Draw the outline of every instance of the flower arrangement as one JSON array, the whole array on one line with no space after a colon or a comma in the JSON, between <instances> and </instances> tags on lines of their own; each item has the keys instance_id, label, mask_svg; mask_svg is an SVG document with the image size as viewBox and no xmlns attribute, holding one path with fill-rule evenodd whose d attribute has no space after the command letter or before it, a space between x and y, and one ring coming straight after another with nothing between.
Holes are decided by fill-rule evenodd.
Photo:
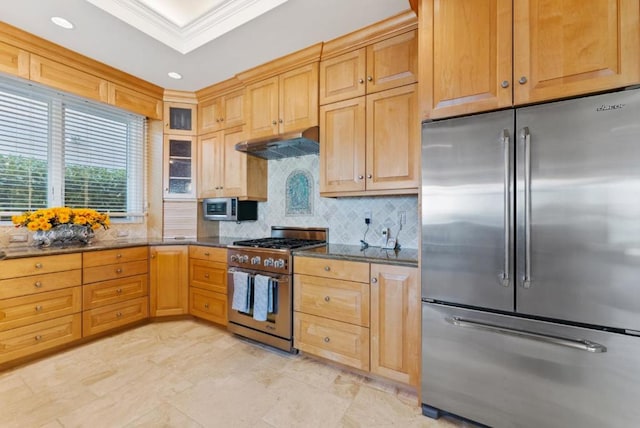
<instances>
[{"instance_id":1,"label":"flower arrangement","mask_svg":"<svg viewBox=\"0 0 640 428\"><path fill-rule=\"evenodd\" d=\"M101 227L108 229L110 222L108 214L102 214L93 209L81 208L56 207L54 208L40 209L33 212L24 212L23 214L12 217L12 222L18 227L24 226L33 231L47 231L52 229L53 227L65 224L72 224L86 226L95 231Z\"/></svg>"}]
</instances>

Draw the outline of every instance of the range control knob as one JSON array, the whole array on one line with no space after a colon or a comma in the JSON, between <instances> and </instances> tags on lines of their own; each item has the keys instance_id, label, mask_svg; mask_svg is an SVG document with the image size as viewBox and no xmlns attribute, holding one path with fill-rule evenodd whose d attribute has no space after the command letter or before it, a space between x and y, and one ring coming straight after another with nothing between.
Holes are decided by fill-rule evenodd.
<instances>
[{"instance_id":1,"label":"range control knob","mask_svg":"<svg viewBox=\"0 0 640 428\"><path fill-rule=\"evenodd\" d=\"M248 263L249 261L249 256L247 255L239 255L238 258L240 263Z\"/></svg>"},{"instance_id":2,"label":"range control knob","mask_svg":"<svg viewBox=\"0 0 640 428\"><path fill-rule=\"evenodd\" d=\"M238 256L234 254L230 256L230 258L231 262L238 262L239 260Z\"/></svg>"},{"instance_id":3,"label":"range control knob","mask_svg":"<svg viewBox=\"0 0 640 428\"><path fill-rule=\"evenodd\" d=\"M266 259L265 259L263 264L264 264L265 267L270 267L274 266L274 259L272 258L268 258Z\"/></svg>"},{"instance_id":4,"label":"range control knob","mask_svg":"<svg viewBox=\"0 0 640 428\"><path fill-rule=\"evenodd\" d=\"M274 261L274 267L281 269L285 268L285 260L280 258Z\"/></svg>"},{"instance_id":5,"label":"range control knob","mask_svg":"<svg viewBox=\"0 0 640 428\"><path fill-rule=\"evenodd\" d=\"M259 256L255 256L251 258L251 264L254 265L259 265L261 262L261 258Z\"/></svg>"}]
</instances>

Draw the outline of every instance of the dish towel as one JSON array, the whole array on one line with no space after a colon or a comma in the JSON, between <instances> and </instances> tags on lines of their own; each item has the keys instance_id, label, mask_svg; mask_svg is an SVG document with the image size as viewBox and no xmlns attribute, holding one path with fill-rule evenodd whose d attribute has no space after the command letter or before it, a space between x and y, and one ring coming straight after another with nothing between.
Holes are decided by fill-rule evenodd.
<instances>
[{"instance_id":1,"label":"dish towel","mask_svg":"<svg viewBox=\"0 0 640 428\"><path fill-rule=\"evenodd\" d=\"M244 272L233 271L233 283L234 291L232 301L232 309L242 312L249 313L250 305L251 292L249 284L249 273Z\"/></svg>"},{"instance_id":2,"label":"dish towel","mask_svg":"<svg viewBox=\"0 0 640 428\"><path fill-rule=\"evenodd\" d=\"M254 280L254 297L253 318L258 321L266 321L268 312L269 305L270 277L257 274Z\"/></svg>"}]
</instances>

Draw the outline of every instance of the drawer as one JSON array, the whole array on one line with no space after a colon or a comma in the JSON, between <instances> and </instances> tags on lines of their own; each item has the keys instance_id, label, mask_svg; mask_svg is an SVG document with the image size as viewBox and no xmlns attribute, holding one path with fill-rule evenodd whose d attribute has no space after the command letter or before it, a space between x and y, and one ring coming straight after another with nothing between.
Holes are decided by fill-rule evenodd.
<instances>
[{"instance_id":1,"label":"drawer","mask_svg":"<svg viewBox=\"0 0 640 428\"><path fill-rule=\"evenodd\" d=\"M304 352L315 355L349 366L368 371L369 367L369 329L367 328L298 312L294 312L294 347Z\"/></svg>"},{"instance_id":2,"label":"drawer","mask_svg":"<svg viewBox=\"0 0 640 428\"><path fill-rule=\"evenodd\" d=\"M6 260L0 261L0 279L6 279L18 277L35 275L72 270L81 268L81 262L82 258L80 253L69 254L49 256L40 256Z\"/></svg>"},{"instance_id":3,"label":"drawer","mask_svg":"<svg viewBox=\"0 0 640 428\"><path fill-rule=\"evenodd\" d=\"M69 288L26 296L19 297L0 301L0 331L3 331L71 314L78 313L82 310L81 303L81 287Z\"/></svg>"},{"instance_id":4,"label":"drawer","mask_svg":"<svg viewBox=\"0 0 640 428\"><path fill-rule=\"evenodd\" d=\"M131 276L144 274L148 272L148 261L145 260L131 262L85 268L83 270L83 283L85 284Z\"/></svg>"},{"instance_id":5,"label":"drawer","mask_svg":"<svg viewBox=\"0 0 640 428\"><path fill-rule=\"evenodd\" d=\"M83 337L102 332L131 323L148 318L148 297L142 297L123 302L94 309L83 312Z\"/></svg>"},{"instance_id":6,"label":"drawer","mask_svg":"<svg viewBox=\"0 0 640 428\"><path fill-rule=\"evenodd\" d=\"M212 262L196 259L190 259L189 265L190 267L190 285L196 287L220 293L227 294L227 263Z\"/></svg>"},{"instance_id":7,"label":"drawer","mask_svg":"<svg viewBox=\"0 0 640 428\"><path fill-rule=\"evenodd\" d=\"M201 246L195 246L191 245L189 248L189 257L209 261L213 261L223 263L227 263L227 250L224 248L220 248Z\"/></svg>"},{"instance_id":8,"label":"drawer","mask_svg":"<svg viewBox=\"0 0 640 428\"><path fill-rule=\"evenodd\" d=\"M369 264L367 263L339 260L295 256L294 261L294 273L318 276L327 278L369 283Z\"/></svg>"},{"instance_id":9,"label":"drawer","mask_svg":"<svg viewBox=\"0 0 640 428\"><path fill-rule=\"evenodd\" d=\"M148 275L144 274L130 277L90 284L83 287L83 309L86 310L120 302L131 299L146 296L148 295Z\"/></svg>"},{"instance_id":10,"label":"drawer","mask_svg":"<svg viewBox=\"0 0 640 428\"><path fill-rule=\"evenodd\" d=\"M294 274L294 310L366 327L369 327L370 299L369 283L345 281L305 275Z\"/></svg>"},{"instance_id":11,"label":"drawer","mask_svg":"<svg viewBox=\"0 0 640 428\"><path fill-rule=\"evenodd\" d=\"M67 343L74 341L81 338L81 315L78 313L14 329L4 332L0 332L0 363L6 362Z\"/></svg>"},{"instance_id":12,"label":"drawer","mask_svg":"<svg viewBox=\"0 0 640 428\"><path fill-rule=\"evenodd\" d=\"M83 253L83 268L115 264L119 264L124 262L128 262L148 259L148 246L140 247L124 248L109 250L105 250Z\"/></svg>"},{"instance_id":13,"label":"drawer","mask_svg":"<svg viewBox=\"0 0 640 428\"><path fill-rule=\"evenodd\" d=\"M189 311L192 315L226 326L228 322L227 303L227 298L226 294L219 293L195 288L190 288L189 305Z\"/></svg>"},{"instance_id":14,"label":"drawer","mask_svg":"<svg viewBox=\"0 0 640 428\"><path fill-rule=\"evenodd\" d=\"M79 268L71 271L29 276L3 280L0 280L0 299L4 299L56 290L71 287L82 285L82 272Z\"/></svg>"}]
</instances>

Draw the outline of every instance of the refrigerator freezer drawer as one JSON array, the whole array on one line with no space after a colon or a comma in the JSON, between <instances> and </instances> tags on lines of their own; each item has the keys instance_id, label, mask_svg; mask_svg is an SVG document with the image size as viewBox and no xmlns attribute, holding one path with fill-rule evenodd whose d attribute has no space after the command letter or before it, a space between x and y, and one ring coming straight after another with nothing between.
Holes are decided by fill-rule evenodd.
<instances>
[{"instance_id":1,"label":"refrigerator freezer drawer","mask_svg":"<svg viewBox=\"0 0 640 428\"><path fill-rule=\"evenodd\" d=\"M623 427L636 426L640 420L640 408L637 404L640 388L640 338L613 333L556 324L430 303L423 303L422 378L422 401L426 405L494 427Z\"/></svg>"}]
</instances>

